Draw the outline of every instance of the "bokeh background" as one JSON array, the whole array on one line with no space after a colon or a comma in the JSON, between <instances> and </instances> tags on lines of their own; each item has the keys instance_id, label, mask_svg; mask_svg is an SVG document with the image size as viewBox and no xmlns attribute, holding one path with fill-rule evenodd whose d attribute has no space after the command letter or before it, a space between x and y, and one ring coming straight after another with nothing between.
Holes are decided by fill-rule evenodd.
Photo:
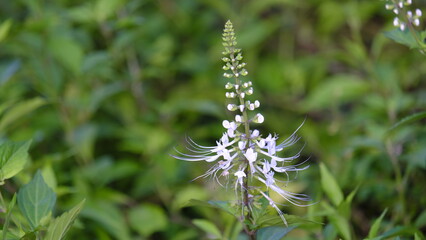
<instances>
[{"instance_id":1,"label":"bokeh background","mask_svg":"<svg viewBox=\"0 0 426 240\"><path fill-rule=\"evenodd\" d=\"M193 224L192 219L206 219L226 233L234 222L233 217L214 209L186 206L189 199L218 200L234 197L233 191L226 191L207 180L190 181L208 169L208 164L182 162L169 156L174 147L184 145L185 136L190 136L201 144L213 145L223 132L222 121L232 117L227 113L221 57L221 34L225 22L229 19L233 22L255 92L252 100L258 99L262 104L260 110L266 119L260 128L264 134L274 133L287 137L307 118L299 133L303 139L294 151L306 143L301 160L310 158L310 168L300 173L289 189L310 195L317 204L303 208L287 205L283 211L312 221L291 232L287 239L365 239L375 220L386 210L378 232L395 231L404 239L412 239L414 231L426 232L426 121L420 119L392 127L405 117L426 109L426 56L391 41L384 36L383 31L392 30L393 13L384 8L385 1L363 0L199 0L100 0L92 1L70 0L17 0L0 2L0 139L18 141L32 139L31 164L2 190L10 197L17 188L28 181L37 169L42 169L45 179L59 195L55 216L83 199L87 200L78 222L70 234L69 239L170 239L174 240L209 239L209 235ZM329 189L321 183L320 164L324 164L340 188ZM343 196L347 204L342 207L337 204L336 197ZM415 6L425 10L425 1L414 1Z\"/></svg>"}]
</instances>

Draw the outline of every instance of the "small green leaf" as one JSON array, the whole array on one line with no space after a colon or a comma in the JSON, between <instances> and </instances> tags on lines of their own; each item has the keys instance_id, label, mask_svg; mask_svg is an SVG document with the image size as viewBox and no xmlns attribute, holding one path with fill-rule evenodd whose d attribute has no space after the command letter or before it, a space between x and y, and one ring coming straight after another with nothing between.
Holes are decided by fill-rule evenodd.
<instances>
[{"instance_id":1,"label":"small green leaf","mask_svg":"<svg viewBox=\"0 0 426 240\"><path fill-rule=\"evenodd\" d=\"M212 222L202 219L196 219L191 222L205 232L215 237L215 238L222 239L222 235L219 230Z\"/></svg>"},{"instance_id":2,"label":"small green leaf","mask_svg":"<svg viewBox=\"0 0 426 240\"><path fill-rule=\"evenodd\" d=\"M131 209L129 215L130 226L143 236L149 236L153 233L159 231L165 230L167 226L167 218L165 213L163 209L156 205L152 204L144 204Z\"/></svg>"},{"instance_id":3,"label":"small green leaf","mask_svg":"<svg viewBox=\"0 0 426 240\"><path fill-rule=\"evenodd\" d=\"M211 207L223 210L228 213L234 216L237 216L237 209L227 201L212 201L212 200L205 202L207 201L195 200L197 199L192 199L188 202L187 206L196 206Z\"/></svg>"},{"instance_id":4,"label":"small green leaf","mask_svg":"<svg viewBox=\"0 0 426 240\"><path fill-rule=\"evenodd\" d=\"M415 39L410 32L411 31L405 30L407 31L402 31L399 29L393 29L395 30L384 32L384 34L385 36L393 40L398 43L408 46L410 48L419 48L419 46L416 41Z\"/></svg>"},{"instance_id":5,"label":"small green leaf","mask_svg":"<svg viewBox=\"0 0 426 240\"><path fill-rule=\"evenodd\" d=\"M326 166L322 163L320 163L321 183L323 189L329 198L335 206L337 206L342 202L343 198L343 194L337 182L333 176L329 171Z\"/></svg>"},{"instance_id":6,"label":"small green leaf","mask_svg":"<svg viewBox=\"0 0 426 240\"><path fill-rule=\"evenodd\" d=\"M380 226L383 219L387 211L387 209L385 209L382 213L380 217L374 221L374 222L371 228L370 229L368 236L368 238L372 238L376 237Z\"/></svg>"},{"instance_id":7,"label":"small green leaf","mask_svg":"<svg viewBox=\"0 0 426 240\"><path fill-rule=\"evenodd\" d=\"M83 60L84 54L82 47L75 41L73 39L62 36L56 34L51 36L49 43L48 42L49 49L53 56L66 68L70 71L75 74L79 74L81 72L81 68Z\"/></svg>"},{"instance_id":8,"label":"small green leaf","mask_svg":"<svg viewBox=\"0 0 426 240\"><path fill-rule=\"evenodd\" d=\"M57 218L49 225L46 236L44 239L47 240L59 240L63 239L77 217L83 207L85 200L83 200L73 208L69 211L64 213L59 217Z\"/></svg>"},{"instance_id":9,"label":"small green leaf","mask_svg":"<svg viewBox=\"0 0 426 240\"><path fill-rule=\"evenodd\" d=\"M10 221L13 207L15 206L16 200L16 194L14 194L12 199L7 209L7 213L6 218L4 223L2 235L4 237L1 239L7 239L8 229L8 228Z\"/></svg>"},{"instance_id":10,"label":"small green leaf","mask_svg":"<svg viewBox=\"0 0 426 240\"><path fill-rule=\"evenodd\" d=\"M33 111L46 103L46 101L41 98L37 97L32 99L25 101L20 102L15 105L3 115L3 116L0 120L0 131L7 129L8 126L18 120L25 115Z\"/></svg>"},{"instance_id":11,"label":"small green leaf","mask_svg":"<svg viewBox=\"0 0 426 240\"><path fill-rule=\"evenodd\" d=\"M10 29L10 28L12 24L12 23L11 19L9 19L7 20L2 23L1 22L0 29L0 42L6 38Z\"/></svg>"},{"instance_id":12,"label":"small green leaf","mask_svg":"<svg viewBox=\"0 0 426 240\"><path fill-rule=\"evenodd\" d=\"M8 142L0 143L0 186L4 180L12 177L18 173L23 169L28 157L28 151L31 141L24 142Z\"/></svg>"},{"instance_id":13,"label":"small green leaf","mask_svg":"<svg viewBox=\"0 0 426 240\"><path fill-rule=\"evenodd\" d=\"M32 230L35 230L40 224L42 219L50 214L55 204L56 200L56 195L50 187L45 183L41 174L41 171L37 171L34 177L29 183L25 185L19 190L17 198L19 208L23 214L30 224Z\"/></svg>"},{"instance_id":14,"label":"small green leaf","mask_svg":"<svg viewBox=\"0 0 426 240\"><path fill-rule=\"evenodd\" d=\"M405 117L396 123L389 129L387 133L391 133L392 131L396 129L402 125L406 124L419 120L426 118L426 111L421 111L423 112L419 112L406 117Z\"/></svg>"},{"instance_id":15,"label":"small green leaf","mask_svg":"<svg viewBox=\"0 0 426 240\"><path fill-rule=\"evenodd\" d=\"M287 234L295 228L294 226L292 227L288 227L270 226L272 227L267 227L259 229L256 235L258 240L279 240L281 239Z\"/></svg>"}]
</instances>

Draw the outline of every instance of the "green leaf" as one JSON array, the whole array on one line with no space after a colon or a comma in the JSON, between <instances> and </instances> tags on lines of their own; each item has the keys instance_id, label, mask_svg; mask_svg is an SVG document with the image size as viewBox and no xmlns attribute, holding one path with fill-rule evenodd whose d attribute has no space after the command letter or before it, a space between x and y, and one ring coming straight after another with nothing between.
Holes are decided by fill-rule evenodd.
<instances>
[{"instance_id":1,"label":"green leaf","mask_svg":"<svg viewBox=\"0 0 426 240\"><path fill-rule=\"evenodd\" d=\"M12 199L7 209L7 213L6 218L4 222L2 233L2 239L7 239L8 229L8 228L10 221L13 207L15 206L16 200L16 194L14 194Z\"/></svg>"},{"instance_id":2,"label":"green leaf","mask_svg":"<svg viewBox=\"0 0 426 240\"><path fill-rule=\"evenodd\" d=\"M5 83L19 70L21 66L21 61L18 59L16 59L7 64L7 66L0 68L0 86Z\"/></svg>"},{"instance_id":3,"label":"green leaf","mask_svg":"<svg viewBox=\"0 0 426 240\"><path fill-rule=\"evenodd\" d=\"M48 228L46 236L44 239L47 240L59 240L63 239L77 217L83 207L85 200L82 200L82 201L69 211L64 213L59 217L57 218L52 222L50 224Z\"/></svg>"},{"instance_id":4,"label":"green leaf","mask_svg":"<svg viewBox=\"0 0 426 240\"><path fill-rule=\"evenodd\" d=\"M153 233L159 231L165 230L168 222L167 217L163 209L156 205L152 204L144 204L131 209L129 213L129 218L130 224L137 232L143 236L149 236Z\"/></svg>"},{"instance_id":5,"label":"green leaf","mask_svg":"<svg viewBox=\"0 0 426 240\"><path fill-rule=\"evenodd\" d=\"M66 37L60 36L56 34L50 38L49 45L48 45L53 56L66 68L70 71L75 74L79 74L81 72L81 68L84 54L82 49L80 45L72 39Z\"/></svg>"},{"instance_id":6,"label":"green leaf","mask_svg":"<svg viewBox=\"0 0 426 240\"><path fill-rule=\"evenodd\" d=\"M112 16L119 8L123 3L123 0L97 0L92 13L95 17L95 19L99 22L105 21L108 17Z\"/></svg>"},{"instance_id":7,"label":"green leaf","mask_svg":"<svg viewBox=\"0 0 426 240\"><path fill-rule=\"evenodd\" d=\"M379 236L375 238L372 239L374 240L378 240L387 239L391 237L404 236L414 235L416 234L423 237L424 238L423 234L416 228L411 226L398 226L396 227L391 229Z\"/></svg>"},{"instance_id":8,"label":"green leaf","mask_svg":"<svg viewBox=\"0 0 426 240\"><path fill-rule=\"evenodd\" d=\"M380 217L374 221L374 222L370 229L368 236L368 238L372 238L376 237L380 226L383 219L387 211L387 209L385 209L382 213Z\"/></svg>"},{"instance_id":9,"label":"green leaf","mask_svg":"<svg viewBox=\"0 0 426 240\"><path fill-rule=\"evenodd\" d=\"M95 202L88 202L85 207L81 214L81 215L94 221L114 237L114 239L121 240L129 240L131 239L128 227L125 220L123 215L116 205L111 202L105 201L99 199Z\"/></svg>"},{"instance_id":10,"label":"green leaf","mask_svg":"<svg viewBox=\"0 0 426 240\"><path fill-rule=\"evenodd\" d=\"M203 201L192 199L191 199L187 205L190 206L196 206L211 207L223 210L228 213L234 216L238 216L237 211L237 210L233 204L232 206L229 202L225 201L212 201L212 200L205 202L207 201Z\"/></svg>"},{"instance_id":11,"label":"green leaf","mask_svg":"<svg viewBox=\"0 0 426 240\"><path fill-rule=\"evenodd\" d=\"M302 106L304 108L307 110L317 110L319 109L330 108L330 106L336 106L336 104L343 104L347 102L353 101L362 97L369 91L370 85L358 76L354 75L345 74L341 74L329 78L324 80L321 84L317 86L304 102Z\"/></svg>"},{"instance_id":12,"label":"green leaf","mask_svg":"<svg viewBox=\"0 0 426 240\"><path fill-rule=\"evenodd\" d=\"M21 118L25 115L33 111L46 103L46 101L41 98L37 97L32 99L25 101L20 102L7 111L4 115L0 120L0 132L7 128L11 123L13 123Z\"/></svg>"},{"instance_id":13,"label":"green leaf","mask_svg":"<svg viewBox=\"0 0 426 240\"><path fill-rule=\"evenodd\" d=\"M44 181L40 169L29 183L25 185L19 190L17 198L19 208L23 214L30 224L32 230L34 230L40 225L42 218L47 217L51 212L55 204L56 200L56 195L53 191Z\"/></svg>"},{"instance_id":14,"label":"green leaf","mask_svg":"<svg viewBox=\"0 0 426 240\"><path fill-rule=\"evenodd\" d=\"M272 227L267 227L259 229L256 235L258 240L279 240L281 239L287 234L295 228L294 226L292 227L288 227L270 226Z\"/></svg>"},{"instance_id":15,"label":"green leaf","mask_svg":"<svg viewBox=\"0 0 426 240\"><path fill-rule=\"evenodd\" d=\"M222 239L222 235L219 230L212 222L202 219L196 219L192 221L192 223L207 233L219 239Z\"/></svg>"},{"instance_id":16,"label":"green leaf","mask_svg":"<svg viewBox=\"0 0 426 240\"><path fill-rule=\"evenodd\" d=\"M0 143L0 186L4 180L12 177L18 173L23 169L28 157L28 151L31 141L24 142L8 142Z\"/></svg>"},{"instance_id":17,"label":"green leaf","mask_svg":"<svg viewBox=\"0 0 426 240\"><path fill-rule=\"evenodd\" d=\"M398 43L405 45L412 49L415 48L419 48L419 46L416 41L416 40L412 35L409 30L403 31L402 31L399 29L393 29L395 30L384 32L384 34L385 36L393 40Z\"/></svg>"},{"instance_id":18,"label":"green leaf","mask_svg":"<svg viewBox=\"0 0 426 240\"><path fill-rule=\"evenodd\" d=\"M323 189L327 195L334 205L337 206L342 202L343 198L343 194L340 188L335 179L324 164L325 163L320 163L321 183Z\"/></svg>"},{"instance_id":19,"label":"green leaf","mask_svg":"<svg viewBox=\"0 0 426 240\"><path fill-rule=\"evenodd\" d=\"M11 19L9 19L5 21L0 25L0 42L6 38L7 36L9 31L12 24L12 23Z\"/></svg>"},{"instance_id":20,"label":"green leaf","mask_svg":"<svg viewBox=\"0 0 426 240\"><path fill-rule=\"evenodd\" d=\"M13 234L9 232L8 231L5 237L4 234L4 232L0 230L0 235L2 235L3 236L2 240L22 240L22 238Z\"/></svg>"},{"instance_id":21,"label":"green leaf","mask_svg":"<svg viewBox=\"0 0 426 240\"><path fill-rule=\"evenodd\" d=\"M389 134L390 133L402 125L404 125L410 123L426 118L426 111L421 111L423 112L419 112L406 117L405 117L396 123L389 129L387 133Z\"/></svg>"}]
</instances>

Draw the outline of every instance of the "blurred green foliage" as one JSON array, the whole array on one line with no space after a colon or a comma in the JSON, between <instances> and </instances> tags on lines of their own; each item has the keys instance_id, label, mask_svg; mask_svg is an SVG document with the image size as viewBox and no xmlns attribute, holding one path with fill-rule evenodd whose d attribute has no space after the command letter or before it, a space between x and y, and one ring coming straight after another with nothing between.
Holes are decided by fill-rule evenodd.
<instances>
[{"instance_id":1,"label":"blurred green foliage","mask_svg":"<svg viewBox=\"0 0 426 240\"><path fill-rule=\"evenodd\" d=\"M353 239L394 237L422 239L426 228L426 147L426 126L424 116L392 127L405 117L426 110L426 63L424 55L392 42L383 35L384 30L392 30L392 14L384 9L384 1L358 0L251 0L217 1L167 0L107 0L85 1L16 0L2 2L0 10L0 141L33 139L30 151L31 160L24 170L1 189L10 200L17 187L29 181L36 169L41 169L46 182L58 195L57 211L69 209L85 198L86 202L76 227L71 230L69 239L170 239L174 240L207 239L206 228L218 236L238 236L228 226L237 224L231 216L213 209L186 206L190 199L208 200L232 197L233 193L217 188L209 181L190 181L204 172L208 166L177 161L167 155L188 135L206 143L213 143L222 133L221 121L226 117L221 60L221 31L227 18L233 21L247 62L248 76L254 83L255 95L262 103L261 110L266 120L261 128L286 136L301 123L306 115L307 120L300 133L307 144L304 153L307 159L310 155L311 168L299 175L298 181L289 185L294 190L310 194L317 203L305 208L284 207L284 211L305 217L313 222L298 227L287 235L288 239ZM426 3L418 1L418 8L426 9Z\"/></svg>"}]
</instances>

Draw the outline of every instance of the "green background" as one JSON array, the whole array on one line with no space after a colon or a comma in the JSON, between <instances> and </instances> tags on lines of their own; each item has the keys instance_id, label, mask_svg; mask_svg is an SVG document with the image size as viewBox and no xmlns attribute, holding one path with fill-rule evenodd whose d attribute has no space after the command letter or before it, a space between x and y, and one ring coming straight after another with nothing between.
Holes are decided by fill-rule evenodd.
<instances>
[{"instance_id":1,"label":"green background","mask_svg":"<svg viewBox=\"0 0 426 240\"><path fill-rule=\"evenodd\" d=\"M424 119L414 119L391 129L401 119L426 109L426 56L393 42L384 36L383 31L392 30L393 13L384 8L385 1L365 0L266 0L262 1L190 0L105 0L89 1L71 0L43 1L18 0L1 2L0 7L0 139L18 141L33 139L30 151L31 163L2 190L12 195L18 186L28 182L37 169L42 169L44 178L58 195L57 215L86 198L86 204L68 239L208 239L206 234L191 220L205 219L217 225L220 231L226 231L233 218L214 209L185 206L189 199L210 200L225 200L234 198L233 190L226 191L209 179L190 181L208 169L209 164L181 162L169 156L174 147L184 145L186 135L205 145L214 145L224 130L220 122L233 117L227 111L221 57L221 36L224 23L229 19L233 22L249 73L247 79L253 82L255 92L251 100L260 100L265 122L259 128L263 134L276 133L285 139L307 118L299 133L302 139L294 152L306 143L301 160L310 158L310 169L300 172L296 181L289 184L288 190L309 194L317 204L303 208L287 205L283 211L320 223L305 224L289 234L289 239L366 239L375 220L388 208L378 232L382 233L393 229L403 229L408 240L416 230L426 231L426 123ZM353 192L352 204L338 205ZM416 1L419 8L426 9L425 2Z\"/></svg>"}]
</instances>

